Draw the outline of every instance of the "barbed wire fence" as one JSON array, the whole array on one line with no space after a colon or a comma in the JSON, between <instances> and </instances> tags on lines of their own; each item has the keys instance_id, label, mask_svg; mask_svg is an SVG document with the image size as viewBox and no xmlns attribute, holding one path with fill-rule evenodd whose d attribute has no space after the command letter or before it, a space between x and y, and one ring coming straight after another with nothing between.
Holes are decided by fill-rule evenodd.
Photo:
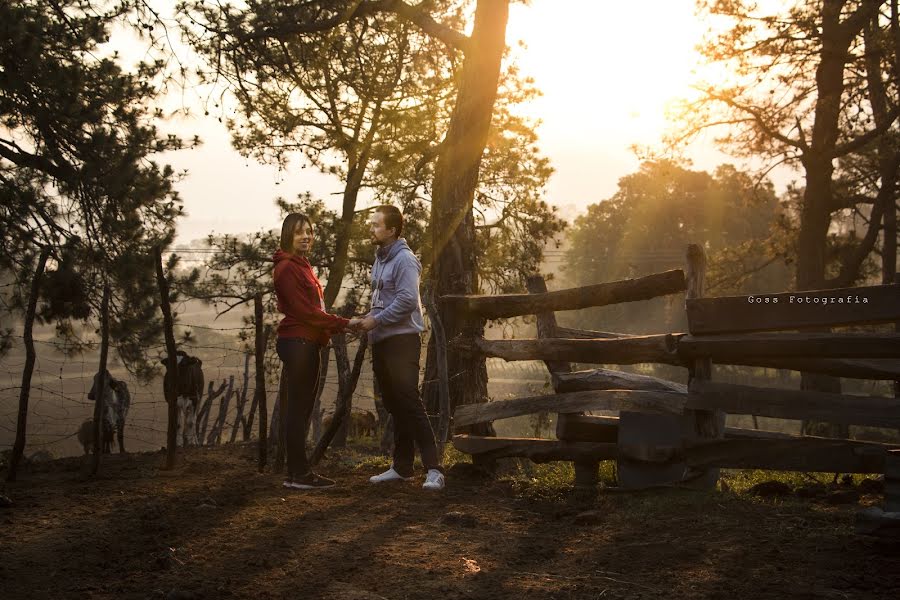
<instances>
[{"instance_id":1,"label":"barbed wire fence","mask_svg":"<svg viewBox=\"0 0 900 600\"><path fill-rule=\"evenodd\" d=\"M34 339L38 349L30 396L26 456L43 449L55 457L80 455L84 452L77 439L77 432L82 423L92 418L94 401L87 399L98 361L93 350L76 356L65 356L66 344L50 339ZM200 440L202 444L244 439L242 423L238 421L239 409L237 402L229 401L222 412L222 404L227 399L221 388L227 387L230 377L234 378L234 396L243 393L245 362L249 353L242 348L238 332L252 330L253 326L235 327L217 327L201 324L180 322L177 326L180 330L197 330L213 332L219 337L218 342L181 341L178 347L202 359L206 388L198 406L204 406L210 388L219 390L204 417L212 427L220 417L218 437ZM140 382L116 361L108 366L112 376L127 383L131 396L131 402L125 425L125 447L128 452L156 451L165 446L167 426L167 406L164 395L162 375L146 383ZM12 335L15 345L0 362L0 451L11 448L15 437L22 369L24 360L21 335ZM505 396L507 387L525 385L537 390L546 382L546 371L540 362L507 363L499 359L488 359L491 383L497 396ZM353 396L353 410L377 413L371 362L367 360ZM337 367L332 356L324 386L321 405L326 415L333 411L338 389ZM278 397L278 383L267 382L267 404L274 408ZM255 379L250 372L245 398L254 398ZM165 344L159 343L148 348L163 353ZM424 382L424 343L420 381ZM244 420L248 417L249 406L244 406Z\"/></svg>"},{"instance_id":2,"label":"barbed wire fence","mask_svg":"<svg viewBox=\"0 0 900 600\"><path fill-rule=\"evenodd\" d=\"M29 397L26 457L42 450L56 457L80 455L83 451L76 434L83 423L92 419L95 401L87 399L99 361L99 350L92 349L73 355L69 346L54 337L50 327L37 327L34 334L37 355ZM256 391L253 360L246 360L253 353L246 348L246 335L253 336L254 325L216 326L204 315L209 309L186 311L182 301L179 311L181 318L175 325L177 332L190 333L178 342L179 347L202 360L206 385L197 410L206 409L205 415L198 415L197 422L205 431L209 425L217 429L217 435L202 435L200 444L215 444L234 439L245 439L246 420ZM125 423L124 441L127 452L157 451L166 445L168 409L164 394L162 371L152 381L138 381L113 354L108 369L113 377L128 384L131 400ZM22 371L25 364L23 337L20 333L10 335L13 346L0 360L0 452L10 449L15 439ZM490 396L502 397L522 386L534 391L547 383L546 370L540 362L507 363L499 359L488 359ZM352 402L354 410L376 412L376 392L369 358L364 365ZM333 352L321 399L321 407L325 415L333 412L338 390L338 371ZM277 416L278 378L269 373L266 385L266 400L271 428ZM181 246L174 251L187 261L200 263L217 249ZM146 348L148 354L158 353L161 359L165 356L165 343L161 341ZM561 262L562 252L551 250L545 258L550 265ZM422 385L426 384L424 376L426 344L423 344L420 375ZM255 439L256 426L246 433ZM239 396L246 404L232 400Z\"/></svg>"}]
</instances>

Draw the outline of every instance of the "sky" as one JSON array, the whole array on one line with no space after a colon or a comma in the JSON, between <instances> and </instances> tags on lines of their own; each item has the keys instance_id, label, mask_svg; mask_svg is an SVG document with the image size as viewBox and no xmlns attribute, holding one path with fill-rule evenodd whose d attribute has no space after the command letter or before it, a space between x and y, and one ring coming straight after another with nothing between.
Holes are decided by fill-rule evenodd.
<instances>
[{"instance_id":1,"label":"sky","mask_svg":"<svg viewBox=\"0 0 900 600\"><path fill-rule=\"evenodd\" d=\"M635 171L640 162L630 147L657 143L666 126L665 107L679 96L689 94L689 84L699 59L695 49L707 26L695 16L695 0L648 0L640 3L585 0L532 0L528 5L515 4L511 7L506 40L512 47L521 39L527 46L515 51L523 74L532 76L544 95L522 109L523 113L541 119L539 145L555 169L546 191L546 199L569 217L614 194L619 178ZM180 221L178 243L185 244L211 233L240 233L273 228L280 225L274 199L279 196L291 199L307 191L338 208L342 182L295 162L285 171L244 158L232 149L225 125L195 109L195 117L179 119L175 125L183 133L197 134L204 140L201 148L166 154L161 159L189 174L177 185L188 215ZM694 145L688 154L695 168L710 170L723 162L738 162L716 151L708 140Z\"/></svg>"}]
</instances>

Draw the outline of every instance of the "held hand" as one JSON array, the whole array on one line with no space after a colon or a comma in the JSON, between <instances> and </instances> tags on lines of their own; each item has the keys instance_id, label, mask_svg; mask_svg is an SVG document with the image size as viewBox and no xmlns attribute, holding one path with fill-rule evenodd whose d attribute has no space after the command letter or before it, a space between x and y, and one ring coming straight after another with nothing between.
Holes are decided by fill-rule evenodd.
<instances>
[{"instance_id":1,"label":"held hand","mask_svg":"<svg viewBox=\"0 0 900 600\"><path fill-rule=\"evenodd\" d=\"M351 318L347 326L346 325L346 330L351 333L359 333L359 326L362 319L358 318Z\"/></svg>"},{"instance_id":2,"label":"held hand","mask_svg":"<svg viewBox=\"0 0 900 600\"><path fill-rule=\"evenodd\" d=\"M361 332L366 332L370 331L376 327L377 323L374 318L370 316L367 316L359 320L358 327Z\"/></svg>"}]
</instances>

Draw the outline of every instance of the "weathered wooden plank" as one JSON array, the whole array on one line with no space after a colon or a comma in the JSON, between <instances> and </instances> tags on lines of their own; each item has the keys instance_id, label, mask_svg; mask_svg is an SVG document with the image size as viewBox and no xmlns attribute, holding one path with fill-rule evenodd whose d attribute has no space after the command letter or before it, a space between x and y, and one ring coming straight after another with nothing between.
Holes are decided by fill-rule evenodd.
<instances>
[{"instance_id":1,"label":"weathered wooden plank","mask_svg":"<svg viewBox=\"0 0 900 600\"><path fill-rule=\"evenodd\" d=\"M454 345L461 350L476 351L490 357L498 357L508 361L523 360L558 360L583 363L610 364L662 363L683 366L686 362L675 352L677 337L669 334L613 339L572 340L568 339L524 340L491 340L477 339L473 341L458 339Z\"/></svg>"},{"instance_id":2,"label":"weathered wooden plank","mask_svg":"<svg viewBox=\"0 0 900 600\"><path fill-rule=\"evenodd\" d=\"M900 320L900 285L892 284L864 287L723 297L688 299L686 303L690 333L695 334L722 334L759 331L788 330L862 324L888 323Z\"/></svg>"},{"instance_id":3,"label":"weathered wooden plank","mask_svg":"<svg viewBox=\"0 0 900 600\"><path fill-rule=\"evenodd\" d=\"M594 416L578 414L560 413L557 417L556 436L559 440L593 442L616 443L618 438L619 418L615 417Z\"/></svg>"},{"instance_id":4,"label":"weathered wooden plank","mask_svg":"<svg viewBox=\"0 0 900 600\"><path fill-rule=\"evenodd\" d=\"M557 327L555 337L566 339L612 339L632 337L634 336L631 334L580 329L561 327Z\"/></svg>"},{"instance_id":5,"label":"weathered wooden plank","mask_svg":"<svg viewBox=\"0 0 900 600\"><path fill-rule=\"evenodd\" d=\"M614 442L618 440L619 417L585 415L560 413L557 417L556 437L561 440L595 442ZM726 427L723 434L726 439L799 439L798 437L787 433L762 430Z\"/></svg>"},{"instance_id":6,"label":"weathered wooden plank","mask_svg":"<svg viewBox=\"0 0 900 600\"><path fill-rule=\"evenodd\" d=\"M801 358L781 357L775 358L745 357L728 360L727 364L782 369L820 373L839 377L876 380L892 380L900 378L900 359L850 359L828 358Z\"/></svg>"},{"instance_id":7,"label":"weathered wooden plank","mask_svg":"<svg viewBox=\"0 0 900 600\"><path fill-rule=\"evenodd\" d=\"M594 410L630 410L655 414L681 414L684 408L687 396L683 394L655 391L612 390L565 393L522 398L459 406L454 413L454 426L463 426L486 422L544 411L572 413Z\"/></svg>"},{"instance_id":8,"label":"weathered wooden plank","mask_svg":"<svg viewBox=\"0 0 900 600\"><path fill-rule=\"evenodd\" d=\"M893 428L900 427L900 399L868 396L855 396L822 392L765 388L701 381L690 383L687 404L688 408L720 408L729 413L754 415L799 420L817 420L834 423Z\"/></svg>"},{"instance_id":9,"label":"weathered wooden plank","mask_svg":"<svg viewBox=\"0 0 900 600\"><path fill-rule=\"evenodd\" d=\"M746 469L762 469L788 471L861 473L881 473L889 450L895 446L867 442L811 437L794 437L786 439L740 439L706 440L688 445L684 451L688 465L695 468L712 467Z\"/></svg>"},{"instance_id":10,"label":"weathered wooden plank","mask_svg":"<svg viewBox=\"0 0 900 600\"><path fill-rule=\"evenodd\" d=\"M788 357L841 358L900 358L900 334L892 333L768 333L739 335L705 336L686 335L677 339L677 353L685 360L709 356L715 363L727 363L749 357L760 358Z\"/></svg>"},{"instance_id":11,"label":"weathered wooden plank","mask_svg":"<svg viewBox=\"0 0 900 600\"><path fill-rule=\"evenodd\" d=\"M656 297L680 292L685 290L684 272L680 270L672 270L640 278L605 283L538 294L509 294L489 296L455 295L442 296L441 301L454 310L493 319L566 310L570 310L650 299Z\"/></svg>"},{"instance_id":12,"label":"weathered wooden plank","mask_svg":"<svg viewBox=\"0 0 900 600\"><path fill-rule=\"evenodd\" d=\"M689 244L686 254L687 268L687 284L686 301L703 298L704 293L706 268L707 264L706 254L702 246L695 244ZM720 439L724 436L725 420L725 413L721 410L696 410L690 409L686 412L694 421L694 432L699 439ZM712 377L712 363L709 356L695 358L689 366L688 382L710 381ZM703 475L695 479L695 486L713 489L719 477L718 469L703 469Z\"/></svg>"},{"instance_id":13,"label":"weathered wooden plank","mask_svg":"<svg viewBox=\"0 0 900 600\"><path fill-rule=\"evenodd\" d=\"M558 326L554 312L537 313L537 330L538 338L543 339L560 337L557 332ZM573 369L569 362L557 360L546 360L545 364L552 377L555 391L559 374L569 372ZM547 287L544 278L540 275L534 275L527 278L526 282L526 286L530 294L538 294L547 293Z\"/></svg>"},{"instance_id":14,"label":"weathered wooden plank","mask_svg":"<svg viewBox=\"0 0 900 600\"><path fill-rule=\"evenodd\" d=\"M654 377L606 369L593 369L561 374L558 377L557 392L568 392L615 389L652 390L688 393L686 385Z\"/></svg>"},{"instance_id":15,"label":"weathered wooden plank","mask_svg":"<svg viewBox=\"0 0 900 600\"><path fill-rule=\"evenodd\" d=\"M521 457L528 458L535 462L566 461L587 461L614 460L617 455L616 443L592 443L588 442L572 443L561 441L532 438L505 438L456 435L452 440L455 448L462 452L488 459L494 459L510 457Z\"/></svg>"}]
</instances>

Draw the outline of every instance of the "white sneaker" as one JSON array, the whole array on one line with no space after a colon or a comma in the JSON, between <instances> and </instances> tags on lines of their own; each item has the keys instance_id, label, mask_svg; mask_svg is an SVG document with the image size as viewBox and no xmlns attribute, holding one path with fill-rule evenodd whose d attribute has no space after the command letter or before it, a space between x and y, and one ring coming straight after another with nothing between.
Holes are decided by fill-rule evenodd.
<instances>
[{"instance_id":1,"label":"white sneaker","mask_svg":"<svg viewBox=\"0 0 900 600\"><path fill-rule=\"evenodd\" d=\"M428 471L425 482L423 485L423 489L432 490L436 491L441 490L445 487L445 477L438 469L432 469Z\"/></svg>"},{"instance_id":2,"label":"white sneaker","mask_svg":"<svg viewBox=\"0 0 900 600\"><path fill-rule=\"evenodd\" d=\"M369 478L370 483L375 484L393 481L406 481L412 478L410 477L404 477L397 472L392 466L390 469L378 475L373 476Z\"/></svg>"}]
</instances>

